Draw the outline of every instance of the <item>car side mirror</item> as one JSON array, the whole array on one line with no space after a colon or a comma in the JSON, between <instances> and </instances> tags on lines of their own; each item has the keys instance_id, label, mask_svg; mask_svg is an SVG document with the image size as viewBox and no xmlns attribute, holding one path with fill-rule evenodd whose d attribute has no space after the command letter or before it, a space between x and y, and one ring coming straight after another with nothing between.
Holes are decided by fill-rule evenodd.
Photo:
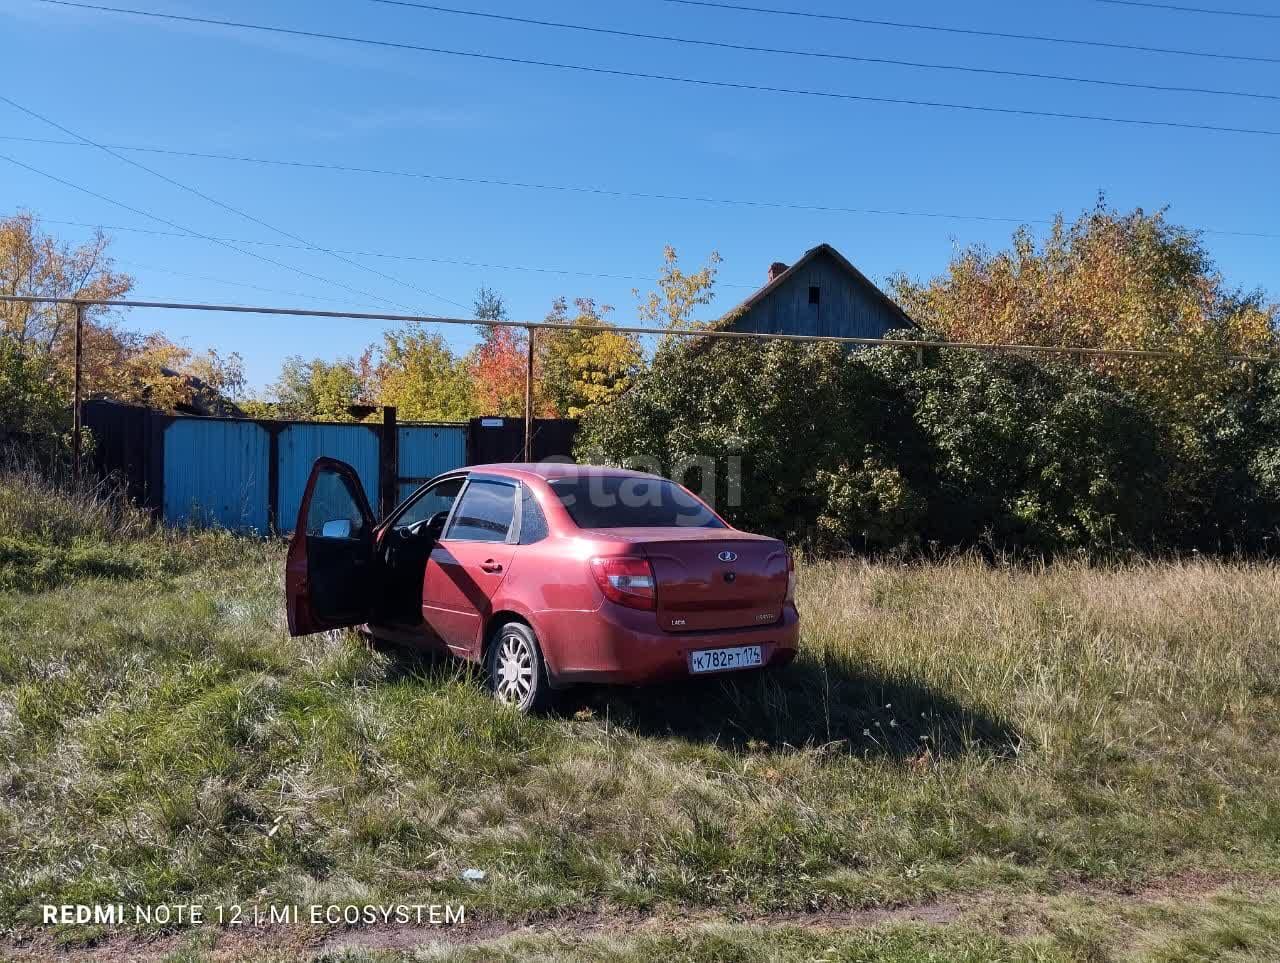
<instances>
[{"instance_id":1,"label":"car side mirror","mask_svg":"<svg viewBox=\"0 0 1280 963\"><path fill-rule=\"evenodd\" d=\"M340 539L347 539L351 538L352 532L352 522L348 519L337 519L326 521L323 525L321 531L321 537Z\"/></svg>"}]
</instances>

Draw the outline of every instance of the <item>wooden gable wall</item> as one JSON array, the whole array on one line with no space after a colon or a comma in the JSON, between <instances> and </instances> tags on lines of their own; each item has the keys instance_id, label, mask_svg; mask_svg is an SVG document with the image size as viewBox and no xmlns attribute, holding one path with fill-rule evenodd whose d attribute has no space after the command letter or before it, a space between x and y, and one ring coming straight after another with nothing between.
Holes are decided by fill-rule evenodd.
<instances>
[{"instance_id":1,"label":"wooden gable wall","mask_svg":"<svg viewBox=\"0 0 1280 963\"><path fill-rule=\"evenodd\" d=\"M905 327L904 319L828 255L820 254L804 265L755 306L726 326L730 330L764 333L859 337L882 337L887 331ZM819 288L819 305L809 304L810 287Z\"/></svg>"}]
</instances>

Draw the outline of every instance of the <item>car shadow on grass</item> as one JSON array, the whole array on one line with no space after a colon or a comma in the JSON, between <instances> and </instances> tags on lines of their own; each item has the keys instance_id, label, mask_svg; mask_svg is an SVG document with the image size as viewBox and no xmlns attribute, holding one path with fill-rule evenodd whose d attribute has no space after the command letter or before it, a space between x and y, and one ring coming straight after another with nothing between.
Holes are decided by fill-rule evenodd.
<instances>
[{"instance_id":1,"label":"car shadow on grass","mask_svg":"<svg viewBox=\"0 0 1280 963\"><path fill-rule=\"evenodd\" d=\"M803 660L781 669L707 677L683 682L639 687L579 685L556 694L551 714L565 719L592 718L641 737L681 739L736 751L821 749L830 754L888 758L918 763L958 756L1010 757L1018 753L1024 739L1010 722L993 713L963 704L952 695L919 680ZM485 683L479 668L445 656L381 643L373 645L388 657L385 681L415 681L430 685L464 681L479 688Z\"/></svg>"},{"instance_id":2,"label":"car shadow on grass","mask_svg":"<svg viewBox=\"0 0 1280 963\"><path fill-rule=\"evenodd\" d=\"M964 705L952 695L914 679L887 676L869 668L859 670L801 661L779 670L729 675L641 688L582 687L563 694L557 709L567 716L587 714L641 736L676 738L742 751L773 749L823 749L829 753L924 763L932 760L967 755L1002 757L1016 755L1024 740L1010 722L984 709Z\"/></svg>"},{"instance_id":3,"label":"car shadow on grass","mask_svg":"<svg viewBox=\"0 0 1280 963\"><path fill-rule=\"evenodd\" d=\"M431 685L440 685L460 681L479 683L483 681L477 666L435 650L404 645L362 634L361 642L386 659L380 680L385 683L419 682Z\"/></svg>"}]
</instances>

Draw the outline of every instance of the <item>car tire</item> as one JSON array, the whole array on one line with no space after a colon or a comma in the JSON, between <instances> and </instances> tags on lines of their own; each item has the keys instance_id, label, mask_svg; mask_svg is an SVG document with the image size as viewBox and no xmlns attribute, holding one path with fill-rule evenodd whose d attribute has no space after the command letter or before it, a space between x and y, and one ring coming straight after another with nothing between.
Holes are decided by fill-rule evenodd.
<instances>
[{"instance_id":1,"label":"car tire","mask_svg":"<svg viewBox=\"0 0 1280 963\"><path fill-rule=\"evenodd\" d=\"M494 633L486 655L486 672L489 689L496 700L512 707L522 714L533 714L545 708L550 698L550 689L543 657L536 636L528 625L515 621L502 624Z\"/></svg>"}]
</instances>

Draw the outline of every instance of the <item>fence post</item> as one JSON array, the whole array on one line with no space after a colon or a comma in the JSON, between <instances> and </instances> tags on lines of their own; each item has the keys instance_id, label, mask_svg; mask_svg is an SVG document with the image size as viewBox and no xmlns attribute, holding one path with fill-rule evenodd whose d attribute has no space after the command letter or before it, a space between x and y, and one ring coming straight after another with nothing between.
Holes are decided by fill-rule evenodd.
<instances>
[{"instance_id":1,"label":"fence post","mask_svg":"<svg viewBox=\"0 0 1280 963\"><path fill-rule=\"evenodd\" d=\"M77 484L82 480L82 427L83 421L82 400L82 348L85 305L78 302L75 307L73 412L73 477Z\"/></svg>"},{"instance_id":2,"label":"fence post","mask_svg":"<svg viewBox=\"0 0 1280 963\"><path fill-rule=\"evenodd\" d=\"M260 422L260 424L268 433L268 477L267 486L268 508L268 527L271 535L279 535L283 531L279 512L280 502L280 435L285 426L279 422Z\"/></svg>"},{"instance_id":3,"label":"fence post","mask_svg":"<svg viewBox=\"0 0 1280 963\"><path fill-rule=\"evenodd\" d=\"M393 406L384 406L382 427L379 449L380 460L379 475L380 482L379 505L379 516L384 519L398 503L399 472L397 407Z\"/></svg>"},{"instance_id":4,"label":"fence post","mask_svg":"<svg viewBox=\"0 0 1280 963\"><path fill-rule=\"evenodd\" d=\"M533 406L534 350L535 328L527 327L527 351L524 408L524 438L523 461L530 464L533 460L532 452Z\"/></svg>"}]
</instances>

